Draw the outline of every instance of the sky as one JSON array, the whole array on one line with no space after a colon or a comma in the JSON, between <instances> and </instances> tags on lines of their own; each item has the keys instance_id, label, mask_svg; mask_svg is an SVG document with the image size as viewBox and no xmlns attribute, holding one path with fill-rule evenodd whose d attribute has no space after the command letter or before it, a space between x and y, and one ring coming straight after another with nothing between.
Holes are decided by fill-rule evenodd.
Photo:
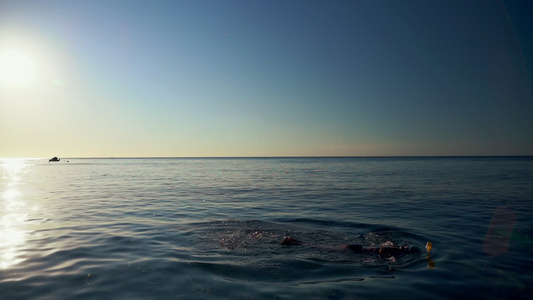
<instances>
[{"instance_id":1,"label":"sky","mask_svg":"<svg viewBox=\"0 0 533 300\"><path fill-rule=\"evenodd\" d=\"M491 0L323 1L302 0L266 1L197 0L163 1L134 0L12 1L0 0L0 157L213 157L256 156L374 156L533 155L533 39L532 2Z\"/></svg>"}]
</instances>

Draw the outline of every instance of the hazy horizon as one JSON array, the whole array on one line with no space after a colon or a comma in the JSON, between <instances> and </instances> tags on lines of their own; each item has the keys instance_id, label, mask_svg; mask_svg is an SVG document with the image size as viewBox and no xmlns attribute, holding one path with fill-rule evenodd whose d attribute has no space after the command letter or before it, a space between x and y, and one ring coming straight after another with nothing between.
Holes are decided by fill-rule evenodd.
<instances>
[{"instance_id":1,"label":"hazy horizon","mask_svg":"<svg viewBox=\"0 0 533 300\"><path fill-rule=\"evenodd\" d=\"M506 158L532 158L533 155L442 155L438 156L432 155L426 155L412 156L408 155L386 156L373 156L370 155L366 156L119 156L98 156L92 157L88 156L84 157L58 157L62 163L70 159L278 159L313 158L385 158L416 158L414 159L423 158L499 158L497 157ZM53 157L0 157L0 160L48 160Z\"/></svg>"}]
</instances>

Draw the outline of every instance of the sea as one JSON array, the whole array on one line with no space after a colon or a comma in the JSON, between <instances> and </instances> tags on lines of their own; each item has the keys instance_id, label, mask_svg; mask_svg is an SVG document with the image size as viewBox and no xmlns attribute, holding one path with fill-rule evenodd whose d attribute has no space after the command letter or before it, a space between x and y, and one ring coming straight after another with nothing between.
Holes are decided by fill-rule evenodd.
<instances>
[{"instance_id":1,"label":"sea","mask_svg":"<svg viewBox=\"0 0 533 300\"><path fill-rule=\"evenodd\" d=\"M290 157L276 158L63 158L58 163L44 159L1 159L0 165L0 299L349 299L533 299L533 157ZM385 257L373 252L356 253L343 247L352 243L372 248L388 244L417 247L421 252ZM302 245L280 245L283 238L289 236L301 241ZM427 242L433 243L429 252L425 247Z\"/></svg>"}]
</instances>

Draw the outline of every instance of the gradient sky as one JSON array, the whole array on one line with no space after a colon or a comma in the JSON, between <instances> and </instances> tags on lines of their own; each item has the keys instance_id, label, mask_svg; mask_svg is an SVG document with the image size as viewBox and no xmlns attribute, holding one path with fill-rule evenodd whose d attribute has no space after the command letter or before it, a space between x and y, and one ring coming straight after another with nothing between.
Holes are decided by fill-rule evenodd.
<instances>
[{"instance_id":1,"label":"gradient sky","mask_svg":"<svg viewBox=\"0 0 533 300\"><path fill-rule=\"evenodd\" d=\"M532 93L533 25L530 19L533 6L530 1L425 1L252 1L138 1L134 0L10 1L0 0L0 54L11 53L24 57L29 67L14 63L4 69L4 78L0 83L0 157L246 156L490 155L533 155L533 100ZM29 79L14 83L7 78L5 69Z\"/></svg>"}]
</instances>

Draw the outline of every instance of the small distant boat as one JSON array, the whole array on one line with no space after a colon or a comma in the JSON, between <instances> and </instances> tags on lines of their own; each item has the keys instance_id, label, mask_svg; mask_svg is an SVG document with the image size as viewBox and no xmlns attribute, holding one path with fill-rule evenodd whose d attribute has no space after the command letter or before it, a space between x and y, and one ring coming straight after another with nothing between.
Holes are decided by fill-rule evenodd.
<instances>
[{"instance_id":1,"label":"small distant boat","mask_svg":"<svg viewBox=\"0 0 533 300\"><path fill-rule=\"evenodd\" d=\"M57 157L52 157L54 158L49 159L49 162L58 162L61 160Z\"/></svg>"}]
</instances>

